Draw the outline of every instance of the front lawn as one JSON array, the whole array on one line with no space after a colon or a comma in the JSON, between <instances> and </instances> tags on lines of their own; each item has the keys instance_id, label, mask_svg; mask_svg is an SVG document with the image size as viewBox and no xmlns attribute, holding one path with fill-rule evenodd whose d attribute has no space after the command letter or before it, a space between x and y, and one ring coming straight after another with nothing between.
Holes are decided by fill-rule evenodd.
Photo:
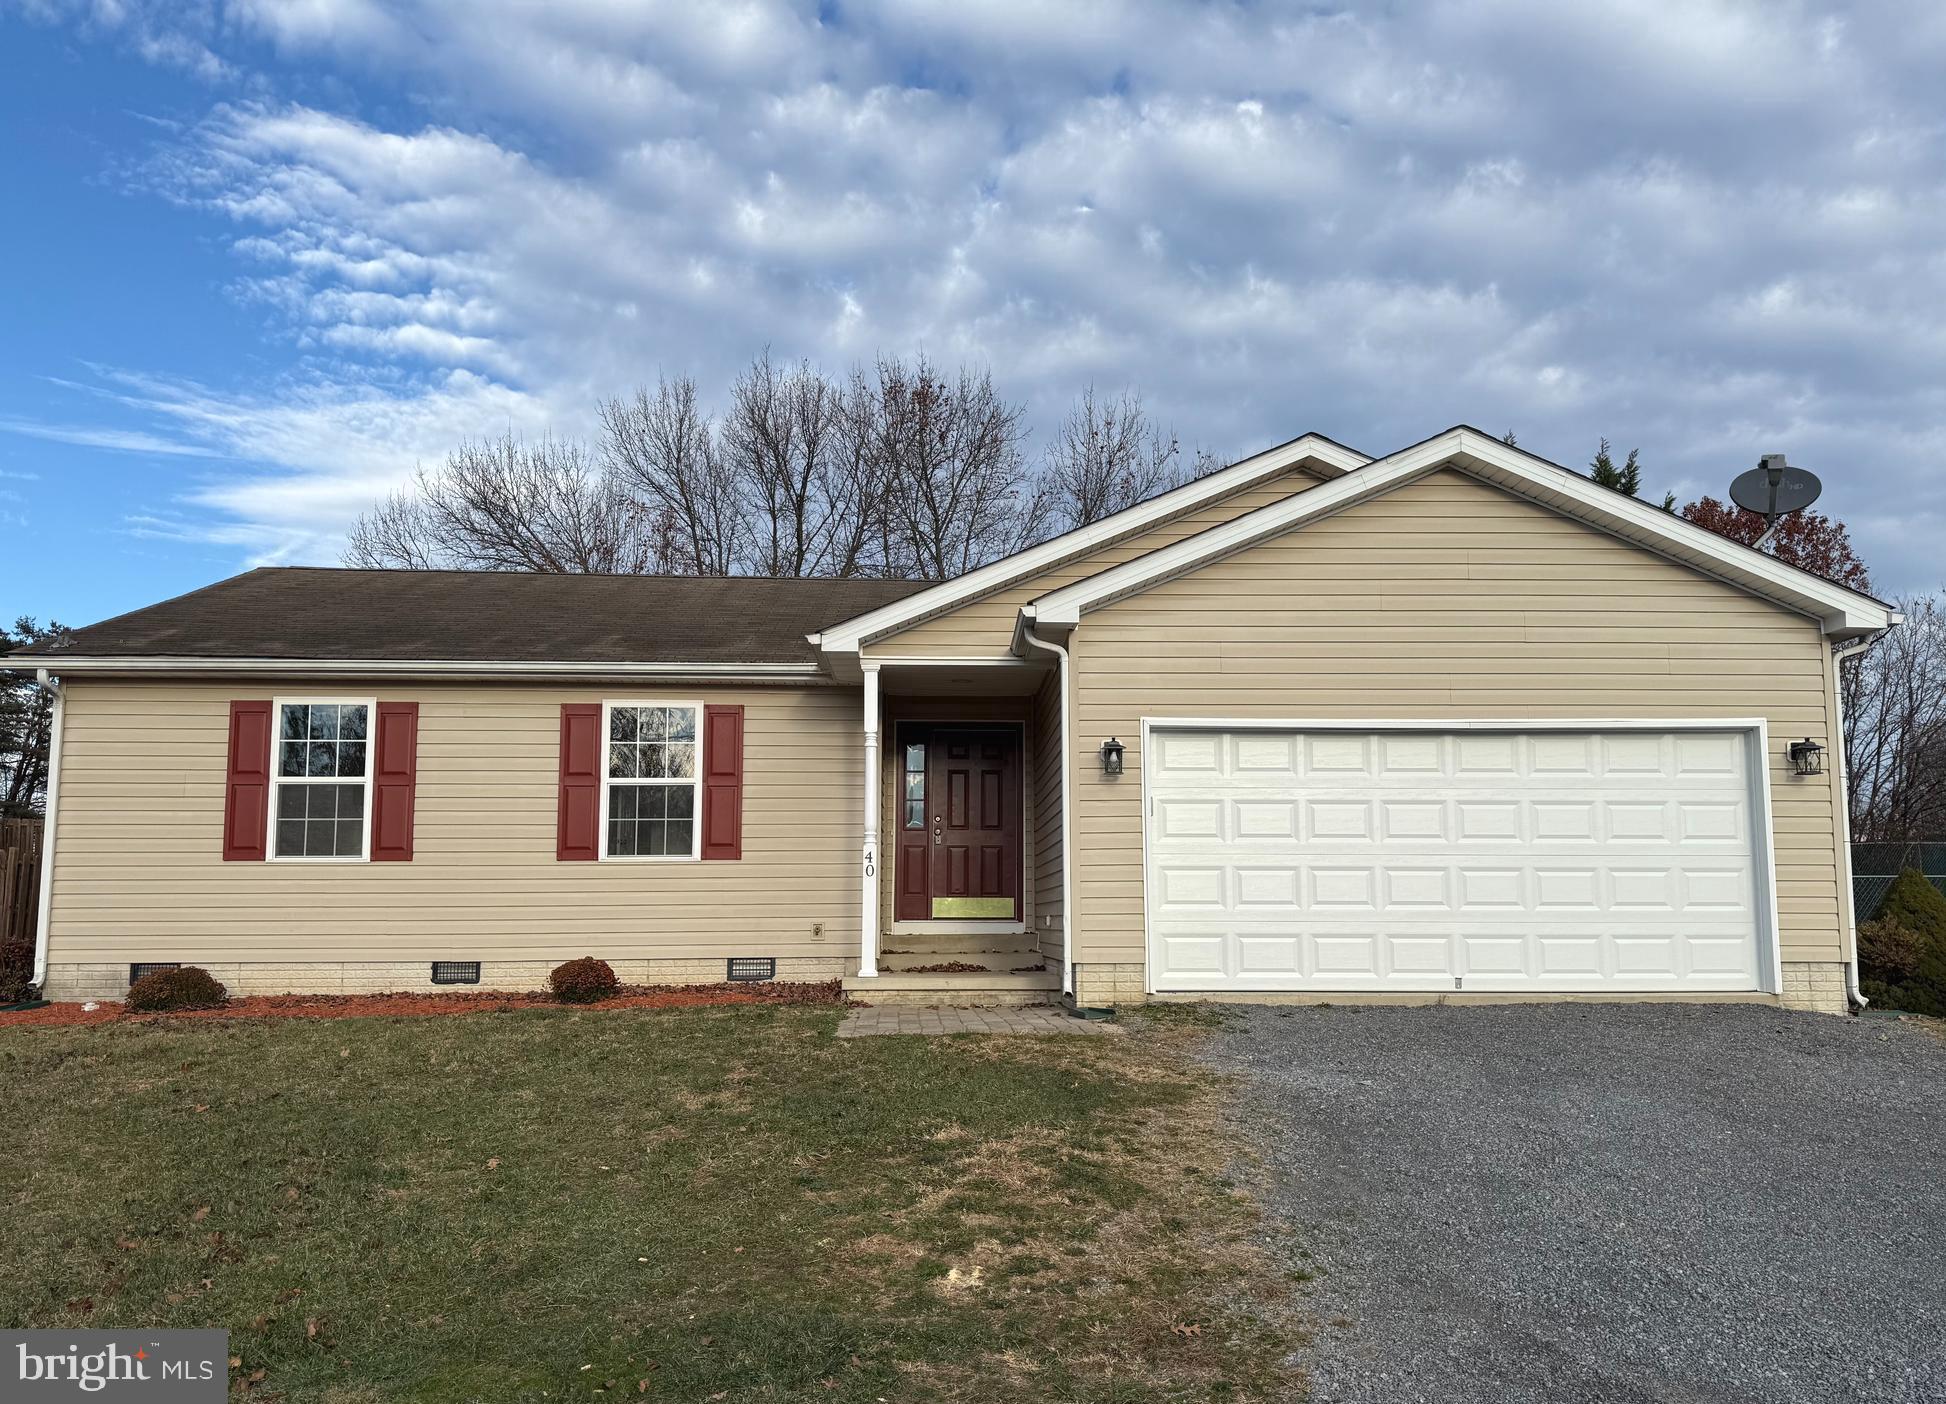
<instances>
[{"instance_id":1,"label":"front lawn","mask_svg":"<svg viewBox=\"0 0 1946 1404\"><path fill-rule=\"evenodd\" d=\"M1195 1031L1155 1026L1123 1038L832 1040L835 1010L757 1009L681 1011L527 1011L459 1017L182 1023L0 1032L0 1177L8 1271L0 1280L0 1321L10 1326L227 1327L238 1393L308 1402L614 1399L890 1401L945 1398L1139 1401L1270 1397L1294 1383L1279 1364L1291 1347L1248 1202L1233 1189L1213 1085L1172 1051Z\"/></svg>"}]
</instances>

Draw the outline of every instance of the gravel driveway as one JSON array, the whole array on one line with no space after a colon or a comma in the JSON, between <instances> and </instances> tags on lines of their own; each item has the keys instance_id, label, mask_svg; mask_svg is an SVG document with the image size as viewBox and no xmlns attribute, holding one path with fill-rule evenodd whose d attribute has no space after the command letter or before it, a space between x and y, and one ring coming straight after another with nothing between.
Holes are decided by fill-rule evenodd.
<instances>
[{"instance_id":1,"label":"gravel driveway","mask_svg":"<svg viewBox=\"0 0 1946 1404\"><path fill-rule=\"evenodd\" d=\"M1797 1014L1757 1007L1670 1005L1238 1009L1208 1055L1243 1078L1244 1111L1271 1169L1268 1192L1319 1275L1306 1287L1319 1328L1305 1359L1318 1401L1938 1401L1946 1398L1946 1039L1916 1023Z\"/></svg>"}]
</instances>

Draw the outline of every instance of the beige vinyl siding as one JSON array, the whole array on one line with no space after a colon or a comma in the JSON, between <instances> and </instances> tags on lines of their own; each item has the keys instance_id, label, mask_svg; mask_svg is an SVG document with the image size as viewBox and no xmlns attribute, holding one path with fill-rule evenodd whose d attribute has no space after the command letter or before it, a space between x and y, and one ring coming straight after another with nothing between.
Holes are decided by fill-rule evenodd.
<instances>
[{"instance_id":1,"label":"beige vinyl siding","mask_svg":"<svg viewBox=\"0 0 1946 1404\"><path fill-rule=\"evenodd\" d=\"M867 645L865 656L947 657L1004 655L1009 652L1019 608L1034 598L1293 495L1323 481L1312 471L1298 467L1233 493L1185 515L1014 584Z\"/></svg>"},{"instance_id":2,"label":"beige vinyl siding","mask_svg":"<svg viewBox=\"0 0 1946 1404\"><path fill-rule=\"evenodd\" d=\"M69 680L51 914L51 962L195 961L555 960L586 953L604 957L843 956L856 960L861 802L860 694L852 689L493 686L219 683ZM220 859L229 700L280 694L414 700L420 704L415 859L408 863L224 862ZM742 860L705 862L556 862L559 706L609 697L734 703L746 708Z\"/></svg>"},{"instance_id":3,"label":"beige vinyl siding","mask_svg":"<svg viewBox=\"0 0 1946 1404\"><path fill-rule=\"evenodd\" d=\"M1144 959L1140 726L1142 717L1375 718L1767 718L1783 960L1832 962L1843 957L1834 765L1818 778L1793 776L1784 751L1805 736L1832 749L1831 658L1816 623L1450 469L1086 615L1074 635L1078 962L1137 962ZM1093 749L1112 733L1127 743L1126 775L1110 782L1091 761Z\"/></svg>"},{"instance_id":4,"label":"beige vinyl siding","mask_svg":"<svg viewBox=\"0 0 1946 1404\"><path fill-rule=\"evenodd\" d=\"M1027 782L1033 797L1034 824L1030 832L1034 860L1027 873L1031 898L1030 909L1042 954L1058 960L1063 955L1062 928L1065 918L1062 884L1063 843L1060 782L1061 748L1060 705L1060 673L1050 672L1035 697L1032 729L1035 745L1028 758Z\"/></svg>"}]
</instances>

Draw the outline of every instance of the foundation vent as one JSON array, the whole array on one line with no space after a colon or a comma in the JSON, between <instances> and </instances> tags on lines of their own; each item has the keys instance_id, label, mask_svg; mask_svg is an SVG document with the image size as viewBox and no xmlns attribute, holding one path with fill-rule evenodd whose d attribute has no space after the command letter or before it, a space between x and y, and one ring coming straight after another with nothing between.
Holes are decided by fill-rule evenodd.
<instances>
[{"instance_id":1,"label":"foundation vent","mask_svg":"<svg viewBox=\"0 0 1946 1404\"><path fill-rule=\"evenodd\" d=\"M481 979L481 963L477 961L468 962L458 961L434 961L431 966L431 982L436 985L479 984Z\"/></svg>"},{"instance_id":2,"label":"foundation vent","mask_svg":"<svg viewBox=\"0 0 1946 1404\"><path fill-rule=\"evenodd\" d=\"M728 959L727 976L729 981L762 981L775 979L776 962L774 958L736 957Z\"/></svg>"}]
</instances>

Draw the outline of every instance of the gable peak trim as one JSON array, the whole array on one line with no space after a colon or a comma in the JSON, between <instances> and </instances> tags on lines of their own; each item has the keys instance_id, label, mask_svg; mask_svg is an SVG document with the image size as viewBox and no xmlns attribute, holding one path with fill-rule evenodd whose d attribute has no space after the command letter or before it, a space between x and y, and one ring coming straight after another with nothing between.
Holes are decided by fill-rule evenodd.
<instances>
[{"instance_id":1,"label":"gable peak trim","mask_svg":"<svg viewBox=\"0 0 1946 1404\"><path fill-rule=\"evenodd\" d=\"M1316 433L1307 433L1239 460L1212 474L1132 506L1088 526L1077 529L807 637L824 654L856 654L866 642L894 632L1024 578L1056 566L1294 468L1308 468L1333 481L1372 462L1368 456Z\"/></svg>"},{"instance_id":2,"label":"gable peak trim","mask_svg":"<svg viewBox=\"0 0 1946 1404\"><path fill-rule=\"evenodd\" d=\"M1082 614L1178 576L1208 562L1342 511L1449 466L1481 481L1815 619L1828 637L1846 638L1881 630L1900 621L1897 612L1879 601L1721 537L1679 517L1619 493L1470 426L1460 425L1375 461L1357 473L1268 506L1035 599L1022 609L1023 618L1055 627L1074 627Z\"/></svg>"}]
</instances>

